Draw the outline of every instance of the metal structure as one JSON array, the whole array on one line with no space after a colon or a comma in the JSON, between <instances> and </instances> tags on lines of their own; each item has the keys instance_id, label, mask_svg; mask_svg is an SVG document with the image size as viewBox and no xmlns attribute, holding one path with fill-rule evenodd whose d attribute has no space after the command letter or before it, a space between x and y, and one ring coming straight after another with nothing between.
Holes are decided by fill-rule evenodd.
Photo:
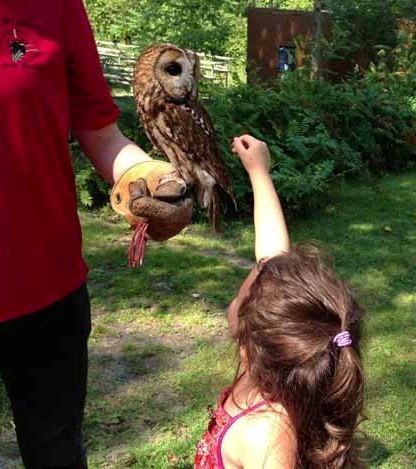
<instances>
[{"instance_id":1,"label":"metal structure","mask_svg":"<svg viewBox=\"0 0 416 469\"><path fill-rule=\"evenodd\" d=\"M283 71L292 69L296 66L302 66L302 56L305 51L300 50L299 43L306 43L316 41L321 35L326 38L330 38L331 28L330 12L320 10L312 11L283 10L275 8L248 8L248 38L247 59L249 79L253 72L260 78L264 80L275 78ZM294 57L294 63L290 62Z\"/></svg>"}]
</instances>

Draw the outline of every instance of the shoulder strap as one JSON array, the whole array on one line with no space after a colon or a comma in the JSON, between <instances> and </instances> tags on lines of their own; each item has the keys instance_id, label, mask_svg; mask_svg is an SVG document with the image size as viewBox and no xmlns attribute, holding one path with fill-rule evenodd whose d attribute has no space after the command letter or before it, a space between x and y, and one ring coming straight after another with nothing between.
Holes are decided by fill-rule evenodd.
<instances>
[{"instance_id":1,"label":"shoulder strap","mask_svg":"<svg viewBox=\"0 0 416 469\"><path fill-rule=\"evenodd\" d=\"M224 427L219 435L217 443L217 455L218 469L224 469L224 466L222 456L222 443L225 436L231 426L241 418L246 415L265 405L269 404L269 401L263 400L251 406L234 416L230 418L230 419Z\"/></svg>"}]
</instances>

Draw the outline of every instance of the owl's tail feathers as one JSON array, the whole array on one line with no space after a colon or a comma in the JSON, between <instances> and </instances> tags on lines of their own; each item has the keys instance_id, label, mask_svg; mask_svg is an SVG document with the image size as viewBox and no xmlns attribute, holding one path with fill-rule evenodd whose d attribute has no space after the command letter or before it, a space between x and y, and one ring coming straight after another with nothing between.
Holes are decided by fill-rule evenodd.
<instances>
[{"instance_id":1,"label":"owl's tail feathers","mask_svg":"<svg viewBox=\"0 0 416 469\"><path fill-rule=\"evenodd\" d=\"M233 193L231 190L228 190L226 191L227 193L231 199L232 200L235 211L238 212L238 207L237 202Z\"/></svg>"},{"instance_id":2,"label":"owl's tail feathers","mask_svg":"<svg viewBox=\"0 0 416 469\"><path fill-rule=\"evenodd\" d=\"M221 227L220 225L221 215L227 213L227 209L231 208L229 202L225 196L227 196L231 199L233 204L232 207L237 212L238 210L237 203L234 195L231 190L225 190L219 186L215 186L212 192L209 207L209 218L212 228L214 232L219 232Z\"/></svg>"},{"instance_id":3,"label":"owl's tail feathers","mask_svg":"<svg viewBox=\"0 0 416 469\"><path fill-rule=\"evenodd\" d=\"M208 209L209 214L209 218L212 228L213 232L217 233L220 232L221 206L221 199L218 187L215 187L212 192L212 193Z\"/></svg>"}]
</instances>

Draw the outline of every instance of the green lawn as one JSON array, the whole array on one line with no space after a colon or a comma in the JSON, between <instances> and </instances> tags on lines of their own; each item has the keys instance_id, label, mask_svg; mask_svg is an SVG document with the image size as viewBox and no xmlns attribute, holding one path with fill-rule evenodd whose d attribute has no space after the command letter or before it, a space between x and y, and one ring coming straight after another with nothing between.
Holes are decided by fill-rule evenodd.
<instances>
[{"instance_id":1,"label":"green lawn","mask_svg":"<svg viewBox=\"0 0 416 469\"><path fill-rule=\"evenodd\" d=\"M92 468L191 468L195 444L207 424L207 406L215 404L220 388L231 380L234 372L235 350L228 341L224 310L248 269L242 258L252 260L253 230L247 223L229 224L220 237L213 237L206 226L195 226L165 245L149 245L143 269L132 271L127 268L125 253L130 234L125 223L116 223L114 216L108 213L100 215L82 214L85 238L85 254L91 269L90 280L94 328L91 340L91 362L90 385L85 427ZM349 183L336 188L324 209L288 220L294 241L315 241L333 255L337 271L353 284L367 310L365 361L367 377L367 421L364 428L370 440L371 468L416 468L416 318L416 172L410 174L386 177L374 187L364 183ZM0 407L0 455L13 453L8 410Z\"/></svg>"}]
</instances>

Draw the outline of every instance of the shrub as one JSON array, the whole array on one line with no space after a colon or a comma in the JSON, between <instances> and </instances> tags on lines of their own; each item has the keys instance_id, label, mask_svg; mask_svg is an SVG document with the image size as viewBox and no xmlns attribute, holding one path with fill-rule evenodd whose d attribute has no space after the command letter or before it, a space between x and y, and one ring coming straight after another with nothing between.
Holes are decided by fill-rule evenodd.
<instances>
[{"instance_id":1,"label":"shrub","mask_svg":"<svg viewBox=\"0 0 416 469\"><path fill-rule=\"evenodd\" d=\"M272 152L272 176L277 183L283 201L290 205L303 206L314 204L333 178L360 172L364 168L377 173L404 168L416 158L415 147L406 137L414 126L415 116L409 97L401 96L395 88L386 89L384 84L368 79L353 79L341 84L333 85L323 80L311 80L303 73L289 75L286 80L278 82L271 88L265 89L241 85L231 90L218 92L210 109L219 134L222 150L232 171L236 194L239 199L248 199L250 189L239 164L231 154L228 148L232 136L247 132L267 142Z\"/></svg>"},{"instance_id":2,"label":"shrub","mask_svg":"<svg viewBox=\"0 0 416 469\"><path fill-rule=\"evenodd\" d=\"M343 83L333 85L323 79L310 80L309 74L301 70L271 84L268 88L240 84L229 89L211 88L211 100L207 105L218 134L220 146L232 176L235 194L240 207L240 213L246 213L251 202L251 189L245 173L240 163L230 151L230 144L233 137L247 132L268 143L272 156L272 176L278 187L283 202L292 207L306 207L316 204L333 179L360 173L364 170L379 174L384 172L403 169L416 161L415 123L416 119L414 92L410 91L415 81L407 75L389 75L374 68L363 78L353 78ZM108 200L108 186L100 180L90 165L76 153L75 162L81 205L92 207L101 205ZM126 135L148 151L151 147L138 123L132 98L123 98L118 100L121 109L120 126Z\"/></svg>"},{"instance_id":3,"label":"shrub","mask_svg":"<svg viewBox=\"0 0 416 469\"><path fill-rule=\"evenodd\" d=\"M102 207L108 203L110 189L109 184L100 177L94 168L84 155L76 142L71 142L70 147L73 158L73 161L77 191L78 205L86 209L94 209Z\"/></svg>"}]
</instances>

